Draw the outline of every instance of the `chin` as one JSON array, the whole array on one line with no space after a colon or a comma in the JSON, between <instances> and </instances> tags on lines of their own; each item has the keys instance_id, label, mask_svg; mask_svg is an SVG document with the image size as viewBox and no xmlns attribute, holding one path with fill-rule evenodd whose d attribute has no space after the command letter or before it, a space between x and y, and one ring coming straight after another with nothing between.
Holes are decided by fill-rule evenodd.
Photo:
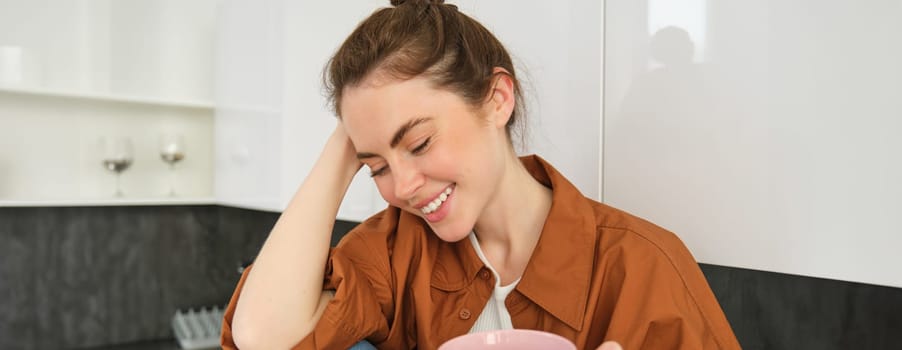
<instances>
[{"instance_id":1,"label":"chin","mask_svg":"<svg viewBox=\"0 0 902 350\"><path fill-rule=\"evenodd\" d=\"M443 241L451 243L457 242L467 238L470 233L470 230L458 230L446 228L442 229L438 229L430 224L430 227L437 237Z\"/></svg>"},{"instance_id":2,"label":"chin","mask_svg":"<svg viewBox=\"0 0 902 350\"><path fill-rule=\"evenodd\" d=\"M427 225L436 236L443 241L451 243L457 242L467 238L473 228L473 224L464 224L469 221L461 218L467 216L461 212L453 213L454 203L451 203L446 209L446 213L443 218L436 222L430 222L420 210L407 206L401 207L405 211L418 217ZM447 210L453 211L450 214Z\"/></svg>"},{"instance_id":3,"label":"chin","mask_svg":"<svg viewBox=\"0 0 902 350\"><path fill-rule=\"evenodd\" d=\"M438 232L436 232L436 236L443 241L451 243L454 243L462 240L467 238L469 234L469 232L464 233L462 234L444 235Z\"/></svg>"}]
</instances>

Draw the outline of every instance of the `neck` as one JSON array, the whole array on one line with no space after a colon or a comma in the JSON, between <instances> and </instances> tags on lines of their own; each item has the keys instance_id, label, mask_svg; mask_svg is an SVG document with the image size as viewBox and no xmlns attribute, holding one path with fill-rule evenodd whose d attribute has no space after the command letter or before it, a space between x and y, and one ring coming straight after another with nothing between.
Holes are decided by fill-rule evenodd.
<instances>
[{"instance_id":1,"label":"neck","mask_svg":"<svg viewBox=\"0 0 902 350\"><path fill-rule=\"evenodd\" d=\"M516 156L512 154L506 163L504 175L499 183L499 188L494 198L488 205L477 221L474 230L483 252L491 264L502 276L502 280L514 280L521 275L538 241L552 203L552 191L532 177Z\"/></svg>"}]
</instances>

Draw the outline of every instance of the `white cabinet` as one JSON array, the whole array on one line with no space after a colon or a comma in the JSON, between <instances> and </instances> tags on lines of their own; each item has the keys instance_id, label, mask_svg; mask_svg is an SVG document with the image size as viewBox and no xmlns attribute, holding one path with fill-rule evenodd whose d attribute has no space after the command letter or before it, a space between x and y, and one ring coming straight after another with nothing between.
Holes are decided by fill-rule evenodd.
<instances>
[{"instance_id":1,"label":"white cabinet","mask_svg":"<svg viewBox=\"0 0 902 350\"><path fill-rule=\"evenodd\" d=\"M160 161L155 139L159 132L185 132L189 155L178 167L180 200L207 202L281 212L311 167L336 122L323 96L322 69L336 48L361 20L388 1L348 0L342 2L202 0L5 0L0 16L0 205L100 203L112 205L147 202L168 193L168 168ZM528 93L531 140L526 152L536 152L552 162L589 196L598 199L600 76L600 3L569 1L552 4L506 0L484 1L456 0L463 11L484 22L511 50ZM122 176L125 200L109 200L114 178L100 167L95 142L99 136L132 136L137 147L135 165ZM363 175L355 180L338 215L341 219L360 220L385 206L370 179ZM517 16L510 16L510 8L517 8Z\"/></svg>"},{"instance_id":2,"label":"white cabinet","mask_svg":"<svg viewBox=\"0 0 902 350\"><path fill-rule=\"evenodd\" d=\"M329 57L359 21L373 10L372 4L362 2L337 4L294 1L267 0L254 2L228 1L223 4L218 32L215 134L215 192L218 202L227 205L273 211L283 210L317 158L336 121L323 96L322 70ZM359 175L349 190L338 214L339 219L360 221L384 207L372 181L364 175Z\"/></svg>"},{"instance_id":3,"label":"white cabinet","mask_svg":"<svg viewBox=\"0 0 902 350\"><path fill-rule=\"evenodd\" d=\"M605 201L676 232L701 262L720 265L898 287L902 287L902 214L902 117L902 1L853 2L849 1L703 1L699 0L653 1L610 0L605 3L609 21L606 28Z\"/></svg>"},{"instance_id":4,"label":"white cabinet","mask_svg":"<svg viewBox=\"0 0 902 350\"><path fill-rule=\"evenodd\" d=\"M0 13L0 86L9 89L24 89L32 92L45 90L55 94L77 95L128 96L127 99L193 101L200 104L211 99L213 26L219 0L134 0L124 1L102 0L6 0Z\"/></svg>"},{"instance_id":5,"label":"white cabinet","mask_svg":"<svg viewBox=\"0 0 902 350\"><path fill-rule=\"evenodd\" d=\"M212 203L213 137L212 73L214 20L219 0L4 0L0 6L0 206L45 205L124 205L148 203ZM101 167L100 137L130 137L135 147L134 164L121 175L124 198L112 198L115 176ZM176 198L168 198L170 173L167 164L160 160L158 138L161 133L183 133L187 146L187 157L176 166Z\"/></svg>"}]
</instances>

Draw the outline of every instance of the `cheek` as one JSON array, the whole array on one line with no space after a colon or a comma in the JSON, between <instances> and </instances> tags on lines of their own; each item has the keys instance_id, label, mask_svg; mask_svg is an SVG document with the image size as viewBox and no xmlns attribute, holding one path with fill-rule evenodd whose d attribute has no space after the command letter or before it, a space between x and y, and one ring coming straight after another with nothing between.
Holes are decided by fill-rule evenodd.
<instances>
[{"instance_id":1,"label":"cheek","mask_svg":"<svg viewBox=\"0 0 902 350\"><path fill-rule=\"evenodd\" d=\"M391 181L390 176L384 176L374 179L375 183L380 194L384 200L393 206L400 207L404 207L404 205L394 194L393 180Z\"/></svg>"}]
</instances>

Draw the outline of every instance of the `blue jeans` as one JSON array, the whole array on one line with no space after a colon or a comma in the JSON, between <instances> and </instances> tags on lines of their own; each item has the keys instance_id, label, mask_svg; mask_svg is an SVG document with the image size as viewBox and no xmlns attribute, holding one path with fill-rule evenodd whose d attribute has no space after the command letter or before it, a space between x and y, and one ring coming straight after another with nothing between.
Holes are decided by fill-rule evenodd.
<instances>
[{"instance_id":1,"label":"blue jeans","mask_svg":"<svg viewBox=\"0 0 902 350\"><path fill-rule=\"evenodd\" d=\"M349 350L376 350L377 348L370 343L364 340L359 342L352 346Z\"/></svg>"}]
</instances>

